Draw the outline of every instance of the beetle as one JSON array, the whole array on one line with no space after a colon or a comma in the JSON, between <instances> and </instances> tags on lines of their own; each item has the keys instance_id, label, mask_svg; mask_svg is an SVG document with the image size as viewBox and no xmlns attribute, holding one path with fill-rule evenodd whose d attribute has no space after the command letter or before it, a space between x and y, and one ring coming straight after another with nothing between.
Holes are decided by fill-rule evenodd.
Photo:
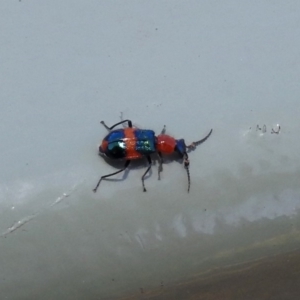
<instances>
[{"instance_id":1,"label":"beetle","mask_svg":"<svg viewBox=\"0 0 300 300\"><path fill-rule=\"evenodd\" d=\"M201 140L194 142L189 145L186 145L184 139L175 139L165 133L166 129L165 125L159 136L156 136L154 131L148 129L144 130L132 126L132 121L127 119L117 123L110 127L107 126L104 121L99 122L109 131L99 147L99 154L105 157L115 160L125 160L124 167L120 170L100 177L99 181L93 191L96 192L102 180L122 172L126 170L132 160L136 160L145 157L148 162L148 166L141 178L142 182L143 191L146 192L144 180L152 165L151 154L156 153L159 159L158 177L160 180L160 173L162 172L163 154L172 154L176 151L183 160L184 166L187 172L188 180L188 193L190 189L189 157L187 153L194 149L199 145L208 139L211 134L213 129ZM128 126L121 129L112 130L117 126L126 123L127 122Z\"/></svg>"}]
</instances>

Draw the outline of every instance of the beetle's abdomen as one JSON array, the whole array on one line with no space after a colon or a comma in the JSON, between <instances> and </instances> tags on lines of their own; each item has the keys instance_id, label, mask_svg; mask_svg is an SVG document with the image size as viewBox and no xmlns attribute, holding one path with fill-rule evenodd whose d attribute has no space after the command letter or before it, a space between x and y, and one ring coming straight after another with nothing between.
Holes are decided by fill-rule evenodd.
<instances>
[{"instance_id":1,"label":"beetle's abdomen","mask_svg":"<svg viewBox=\"0 0 300 300\"><path fill-rule=\"evenodd\" d=\"M156 140L154 131L150 130L141 130L133 128L128 127L128 128L111 131L104 139L101 145L99 150L107 156L113 159L137 159L155 152Z\"/></svg>"},{"instance_id":2,"label":"beetle's abdomen","mask_svg":"<svg viewBox=\"0 0 300 300\"><path fill-rule=\"evenodd\" d=\"M156 139L154 131L150 130L135 130L134 134L136 139L136 151L137 151L143 155L148 155L155 152L156 150Z\"/></svg>"}]
</instances>

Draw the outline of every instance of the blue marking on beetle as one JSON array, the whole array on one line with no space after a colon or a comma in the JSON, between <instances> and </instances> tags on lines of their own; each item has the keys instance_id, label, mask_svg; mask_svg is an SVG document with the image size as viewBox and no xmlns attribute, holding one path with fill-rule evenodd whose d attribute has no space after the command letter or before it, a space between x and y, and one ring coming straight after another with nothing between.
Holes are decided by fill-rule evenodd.
<instances>
[{"instance_id":1,"label":"blue marking on beetle","mask_svg":"<svg viewBox=\"0 0 300 300\"><path fill-rule=\"evenodd\" d=\"M104 139L109 142L112 142L116 140L123 140L125 137L124 130L120 129L116 130L115 130L109 133Z\"/></svg>"},{"instance_id":2,"label":"blue marking on beetle","mask_svg":"<svg viewBox=\"0 0 300 300\"><path fill-rule=\"evenodd\" d=\"M134 133L136 140L136 151L137 151L143 155L145 155L145 156L150 154L156 152L155 141L155 132L151 130L135 130Z\"/></svg>"}]
</instances>

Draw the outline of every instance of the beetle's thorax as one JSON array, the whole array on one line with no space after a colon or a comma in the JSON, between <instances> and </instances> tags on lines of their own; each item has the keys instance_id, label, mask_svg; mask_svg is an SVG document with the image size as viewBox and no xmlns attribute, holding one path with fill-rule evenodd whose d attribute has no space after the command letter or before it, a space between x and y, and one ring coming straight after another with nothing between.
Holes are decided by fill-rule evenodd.
<instances>
[{"instance_id":1,"label":"beetle's thorax","mask_svg":"<svg viewBox=\"0 0 300 300\"><path fill-rule=\"evenodd\" d=\"M162 134L161 134L157 136L157 151L162 153L165 154L170 154L174 152L176 145L176 140L172 137L168 135Z\"/></svg>"}]
</instances>

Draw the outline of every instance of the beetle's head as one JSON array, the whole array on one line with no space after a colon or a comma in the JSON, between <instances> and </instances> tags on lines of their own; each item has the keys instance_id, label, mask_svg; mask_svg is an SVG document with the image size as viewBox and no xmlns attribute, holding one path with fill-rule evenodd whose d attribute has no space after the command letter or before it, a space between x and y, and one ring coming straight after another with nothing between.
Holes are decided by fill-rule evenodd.
<instances>
[{"instance_id":1,"label":"beetle's head","mask_svg":"<svg viewBox=\"0 0 300 300\"><path fill-rule=\"evenodd\" d=\"M175 152L176 151L182 158L185 154L187 149L184 139L178 139L180 140L176 140Z\"/></svg>"}]
</instances>

